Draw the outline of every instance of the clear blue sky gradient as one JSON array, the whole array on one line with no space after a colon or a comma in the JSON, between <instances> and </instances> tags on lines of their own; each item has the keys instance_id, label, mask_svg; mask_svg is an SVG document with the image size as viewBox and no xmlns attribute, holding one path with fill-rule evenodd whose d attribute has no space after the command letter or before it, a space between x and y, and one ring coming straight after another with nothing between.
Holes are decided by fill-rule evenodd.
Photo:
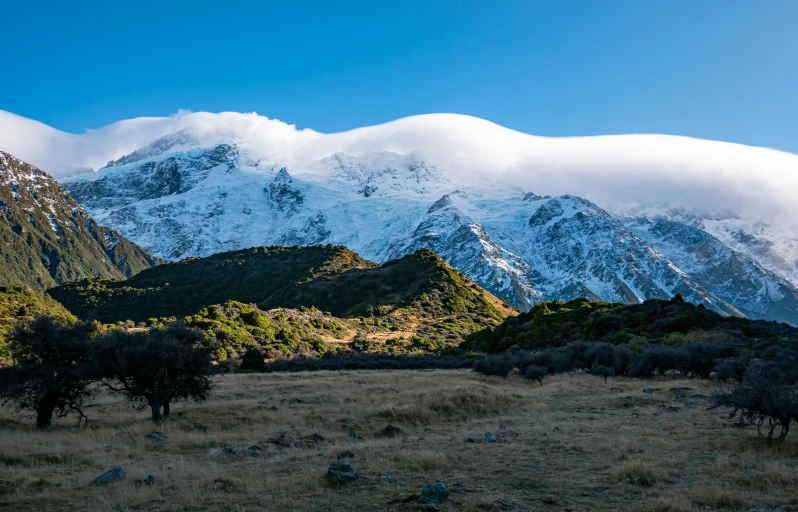
<instances>
[{"instance_id":1,"label":"clear blue sky gradient","mask_svg":"<svg viewBox=\"0 0 798 512\"><path fill-rule=\"evenodd\" d=\"M253 111L304 127L330 132L379 123L414 114L449 111L477 116L529 133L553 136L623 133L670 133L773 147L798 153L798 0L660 0L442 1L197 2L5 2L2 10L0 108L76 133L129 117L170 115L180 109L199 111Z\"/></svg>"}]
</instances>

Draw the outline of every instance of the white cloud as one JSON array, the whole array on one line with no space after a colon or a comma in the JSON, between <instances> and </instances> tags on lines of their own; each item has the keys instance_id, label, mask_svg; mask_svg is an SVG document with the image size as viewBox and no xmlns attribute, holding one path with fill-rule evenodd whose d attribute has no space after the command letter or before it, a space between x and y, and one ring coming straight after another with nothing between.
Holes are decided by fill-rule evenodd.
<instances>
[{"instance_id":1,"label":"white cloud","mask_svg":"<svg viewBox=\"0 0 798 512\"><path fill-rule=\"evenodd\" d=\"M185 129L206 145L233 138L259 157L284 162L299 169L336 152L357 156L377 152L416 153L462 182L502 181L541 194L576 194L603 204L669 203L705 211L731 210L775 223L798 226L798 155L774 150L729 143L662 135L632 135L562 138L537 137L510 130L478 118L449 114L436 114L411 117L380 125L327 135L250 113L197 113L181 110L174 116L162 118L139 118L122 121L78 135L64 133L32 120L0 111L0 148L60 177L82 168L98 168L165 135Z\"/></svg>"}]
</instances>

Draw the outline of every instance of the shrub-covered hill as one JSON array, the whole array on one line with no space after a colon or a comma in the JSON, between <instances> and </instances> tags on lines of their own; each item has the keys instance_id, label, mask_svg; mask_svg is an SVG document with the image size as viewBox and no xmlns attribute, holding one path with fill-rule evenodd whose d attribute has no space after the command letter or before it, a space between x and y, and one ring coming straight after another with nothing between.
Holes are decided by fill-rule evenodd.
<instances>
[{"instance_id":1,"label":"shrub-covered hill","mask_svg":"<svg viewBox=\"0 0 798 512\"><path fill-rule=\"evenodd\" d=\"M39 169L0 150L0 286L23 284L42 290L64 282L91 277L122 279L157 264L160 260L149 255L142 249L112 230L99 226L56 180Z\"/></svg>"},{"instance_id":2,"label":"shrub-covered hill","mask_svg":"<svg viewBox=\"0 0 798 512\"><path fill-rule=\"evenodd\" d=\"M20 320L28 320L34 317L44 315L53 317L58 320L64 322L76 321L75 317L60 304L44 293L38 292L27 286L15 286L10 288L0 287L0 362L9 357L6 347L6 336Z\"/></svg>"},{"instance_id":3,"label":"shrub-covered hill","mask_svg":"<svg viewBox=\"0 0 798 512\"><path fill-rule=\"evenodd\" d=\"M190 259L149 269L125 281L87 280L67 284L50 290L51 295L80 317L92 317L102 322L135 321L196 315L198 311L231 301L256 305L259 310L315 308L339 318L358 319L355 334L362 334L366 344L391 337L396 341L404 337L427 349L458 344L470 333L496 325L515 311L505 303L486 292L430 251L422 250L379 267L345 248L330 246L309 247L292 247L255 248Z\"/></svg>"},{"instance_id":4,"label":"shrub-covered hill","mask_svg":"<svg viewBox=\"0 0 798 512\"><path fill-rule=\"evenodd\" d=\"M653 342L676 343L682 341L687 333L705 333L702 337L722 336L726 333L736 337L757 338L767 338L775 336L798 339L798 329L780 323L734 317L724 317L703 307L686 302L678 295L671 300L651 299L638 304L591 302L583 298L562 302L557 301L538 304L529 311L507 319L495 328L474 333L463 343L464 348L493 352L505 350L515 345L528 349L535 349L562 346L573 341L601 341L619 344L637 340L648 340Z\"/></svg>"}]
</instances>

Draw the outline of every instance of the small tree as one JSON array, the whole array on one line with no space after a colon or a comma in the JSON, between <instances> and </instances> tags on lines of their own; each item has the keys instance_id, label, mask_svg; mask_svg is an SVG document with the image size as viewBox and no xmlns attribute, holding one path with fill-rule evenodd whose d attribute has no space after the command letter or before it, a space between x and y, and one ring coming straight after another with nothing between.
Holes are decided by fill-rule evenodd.
<instances>
[{"instance_id":1,"label":"small tree","mask_svg":"<svg viewBox=\"0 0 798 512\"><path fill-rule=\"evenodd\" d=\"M528 365L524 373L524 378L538 381L542 387L542 379L549 374L549 369L545 367L534 365Z\"/></svg>"},{"instance_id":2,"label":"small tree","mask_svg":"<svg viewBox=\"0 0 798 512\"><path fill-rule=\"evenodd\" d=\"M209 354L202 346L204 336L202 332L179 323L145 332L116 331L111 333L103 340L101 349L98 354L99 360L108 369L106 383L111 389L124 393L131 402L139 404L140 408L150 407L153 422L157 424L170 415L170 403L187 399L201 400L207 398L210 390L210 378L212 367Z\"/></svg>"},{"instance_id":3,"label":"small tree","mask_svg":"<svg viewBox=\"0 0 798 512\"><path fill-rule=\"evenodd\" d=\"M594 364L591 370L591 374L603 377L606 384L608 377L612 377L616 375L615 367L606 366L598 364Z\"/></svg>"},{"instance_id":4,"label":"small tree","mask_svg":"<svg viewBox=\"0 0 798 512\"><path fill-rule=\"evenodd\" d=\"M0 369L0 397L5 404L12 404L21 410L30 409L36 412L36 425L40 428L50 428L53 415L64 416L73 411L79 415L79 422L87 419L82 409L84 399L96 392L92 384L102 378L97 368L87 362L91 346L91 339L101 331L100 324L93 322L79 322L72 324L59 323L48 317L40 317L17 327L10 337L11 341L10 348L13 355L13 366Z\"/></svg>"},{"instance_id":5,"label":"small tree","mask_svg":"<svg viewBox=\"0 0 798 512\"><path fill-rule=\"evenodd\" d=\"M745 373L742 385L732 391L716 392L711 396L712 408L724 407L733 409L729 417L734 417L738 414L756 427L761 436L763 427L767 428L767 439L769 443L774 442L773 435L779 426L781 431L775 441L782 442L789 432L791 423L798 420L798 387L786 383L782 374L778 367L771 363L759 362L751 365Z\"/></svg>"}]
</instances>

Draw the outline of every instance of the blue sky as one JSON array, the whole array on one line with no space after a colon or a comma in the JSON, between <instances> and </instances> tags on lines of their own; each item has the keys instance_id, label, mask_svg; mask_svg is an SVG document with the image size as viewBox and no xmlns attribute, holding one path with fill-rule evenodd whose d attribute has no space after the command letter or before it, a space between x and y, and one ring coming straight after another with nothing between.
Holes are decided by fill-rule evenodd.
<instances>
[{"instance_id":1,"label":"blue sky","mask_svg":"<svg viewBox=\"0 0 798 512\"><path fill-rule=\"evenodd\" d=\"M421 113L454 112L478 116L527 133L555 136L618 133L669 133L761 145L798 153L798 1L673 0L493 1L300 2L100 2L6 2L2 12L0 108L76 133L128 117L169 115L180 109L250 111L321 131L338 131Z\"/></svg>"}]
</instances>

